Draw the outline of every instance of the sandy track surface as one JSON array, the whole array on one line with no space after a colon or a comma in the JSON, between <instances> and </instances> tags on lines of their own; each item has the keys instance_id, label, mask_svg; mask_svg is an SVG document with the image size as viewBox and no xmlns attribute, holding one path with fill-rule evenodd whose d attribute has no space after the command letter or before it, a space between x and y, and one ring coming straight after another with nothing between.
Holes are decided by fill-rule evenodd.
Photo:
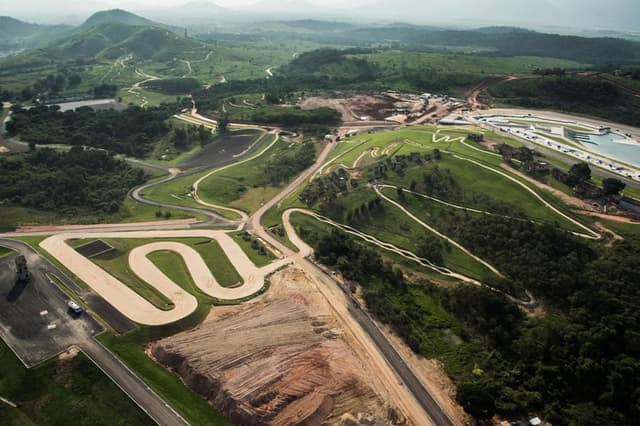
<instances>
[{"instance_id":1,"label":"sandy track surface","mask_svg":"<svg viewBox=\"0 0 640 426\"><path fill-rule=\"evenodd\" d=\"M197 307L197 300L161 272L146 256L154 251L168 250L179 254L183 259L195 283L202 291L211 296L223 300L234 300L252 296L264 286L266 276L290 262L286 259L275 262L263 268L257 268L240 247L229 235L221 231L189 230L181 231L142 231L121 233L115 232L58 234L47 239L40 243L42 247L117 309L134 322L147 325L163 325L177 321L191 314ZM198 253L184 244L169 242L151 243L132 250L129 257L130 267L138 276L174 303L174 308L167 311L160 310L106 271L74 250L65 241L75 238L186 238L189 237L204 237L216 240L224 251L243 280L244 284L238 287L226 288L219 285Z\"/></svg>"},{"instance_id":2,"label":"sandy track surface","mask_svg":"<svg viewBox=\"0 0 640 426\"><path fill-rule=\"evenodd\" d=\"M196 223L197 219L180 219L178 220L159 221L149 222L136 222L128 224L107 224L85 225L47 225L21 226L16 229L16 233L49 233L65 231L73 232L77 231L98 230L112 230L116 229L121 230L128 228L132 230L142 229L176 227L184 226L187 227Z\"/></svg>"}]
</instances>

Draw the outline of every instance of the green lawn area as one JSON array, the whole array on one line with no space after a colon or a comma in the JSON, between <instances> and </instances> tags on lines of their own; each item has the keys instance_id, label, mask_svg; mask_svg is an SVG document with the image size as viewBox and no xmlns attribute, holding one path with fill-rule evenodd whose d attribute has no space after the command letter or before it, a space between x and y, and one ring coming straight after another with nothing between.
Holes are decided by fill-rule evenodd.
<instances>
[{"instance_id":1,"label":"green lawn area","mask_svg":"<svg viewBox=\"0 0 640 426\"><path fill-rule=\"evenodd\" d=\"M78 354L75 358L68 360L54 359L32 369L26 369L4 342L0 341L0 395L18 405L17 409L0 402L0 422L7 426L42 425L59 425L71 423L78 425L151 425L155 424L149 417L83 354Z\"/></svg>"},{"instance_id":2,"label":"green lawn area","mask_svg":"<svg viewBox=\"0 0 640 426\"><path fill-rule=\"evenodd\" d=\"M257 267L262 267L268 265L278 258L269 249L265 247L264 255L260 253L259 249L257 250L252 247L252 243L255 239L253 238L248 241L244 240L242 232L235 232L230 234L234 241L236 241L251 260ZM263 245L258 242L259 246L265 246Z\"/></svg>"},{"instance_id":3,"label":"green lawn area","mask_svg":"<svg viewBox=\"0 0 640 426\"><path fill-rule=\"evenodd\" d=\"M265 175L264 164L286 153L291 149L299 149L288 141L280 140L267 151L258 157L251 160L226 169L214 174L202 182L199 187L199 196L206 201L239 209L249 213L255 212L263 204L275 196L284 188L286 183L273 186L269 181L269 177Z\"/></svg>"},{"instance_id":4,"label":"green lawn area","mask_svg":"<svg viewBox=\"0 0 640 426\"><path fill-rule=\"evenodd\" d=\"M126 104L133 104L139 106L157 106L163 103L175 103L176 97L177 96L164 94L153 91L140 88L135 91L138 95L131 93L125 89L118 91L117 96L122 99L122 102Z\"/></svg>"},{"instance_id":5,"label":"green lawn area","mask_svg":"<svg viewBox=\"0 0 640 426\"><path fill-rule=\"evenodd\" d=\"M6 257L10 256L14 254L16 252L8 248L0 246L0 259Z\"/></svg>"},{"instance_id":6,"label":"green lawn area","mask_svg":"<svg viewBox=\"0 0 640 426\"><path fill-rule=\"evenodd\" d=\"M384 242L388 242L417 254L418 250L419 239L424 236L432 236L440 241L443 246L442 254L445 267L482 281L495 275L483 265L470 257L458 248L447 243L406 215L396 207L389 203L383 202L384 209L371 215L371 219L348 224L361 231L374 236ZM348 212L376 197L375 192L363 188L353 191L346 197L342 199L342 203ZM412 212L424 220L427 224L432 225L429 220L429 215L447 215L446 207L442 209L438 206L434 206L428 213L421 209L418 214ZM389 191L384 195L392 195Z\"/></svg>"},{"instance_id":7,"label":"green lawn area","mask_svg":"<svg viewBox=\"0 0 640 426\"><path fill-rule=\"evenodd\" d=\"M196 250L201 256L220 285L225 286L234 286L242 283L242 279L229 260L224 252L216 241L205 238L156 239L129 239L123 238L105 240L113 246L116 250L92 259L95 263L131 288L159 309L169 310L173 308L173 304L153 287L141 279L130 269L128 260L129 254L134 248L151 243L165 241L180 242ZM182 259L177 253L162 251L150 254L150 259L163 271L168 271L172 274L179 274L180 280L175 282L189 292L196 288L193 284ZM71 246L86 244L92 240L73 240L69 242ZM179 271L172 270L175 266L180 266ZM183 278L189 275L189 279Z\"/></svg>"},{"instance_id":8,"label":"green lawn area","mask_svg":"<svg viewBox=\"0 0 640 426\"><path fill-rule=\"evenodd\" d=\"M171 219L171 220L196 218L200 220L206 219L202 216L174 209L160 209L159 208L138 203L128 198L124 201L119 211L114 214L101 214L91 213L83 214L79 211L77 214L65 216L53 211L38 210L24 207L0 206L0 225L9 226L65 225L82 224L115 223L131 223L157 221ZM158 211L162 212L160 218L156 215Z\"/></svg>"},{"instance_id":9,"label":"green lawn area","mask_svg":"<svg viewBox=\"0 0 640 426\"><path fill-rule=\"evenodd\" d=\"M103 269L122 282L159 309L166 310L171 310L174 306L172 302L153 287L138 277L130 268L128 259L130 251L135 248L148 242L136 239L116 239L112 240L105 240L114 247L114 251L90 259ZM75 241L74 244L82 245L91 242L92 240Z\"/></svg>"},{"instance_id":10,"label":"green lawn area","mask_svg":"<svg viewBox=\"0 0 640 426\"><path fill-rule=\"evenodd\" d=\"M424 267L413 261L391 252L381 249L358 238L353 237L358 241L363 244L378 251L385 261L389 261L394 265L400 267L408 273L414 276L425 278L444 285L453 285L459 283L459 281L450 277L444 276ZM317 241L318 237L329 233L335 228L327 224L321 222L310 216L296 213L291 216L291 221L298 234L304 241L313 246Z\"/></svg>"},{"instance_id":11,"label":"green lawn area","mask_svg":"<svg viewBox=\"0 0 640 426\"><path fill-rule=\"evenodd\" d=\"M212 172L210 170L174 179L164 184L147 189L142 195L151 200L197 208L203 208L204 206L196 202L191 196L193 186L196 181ZM274 140L272 134L266 137L262 137L250 158L254 156L259 157L236 166L226 168L203 182L199 188L199 196L206 201L211 201L207 196L207 183L213 180L218 176L226 176L229 171L232 176L237 176L237 170L248 170L247 164L251 164L255 167L264 160L265 147L269 146ZM277 194L277 189L262 186L247 188L241 196L235 193L238 198L232 206L243 210L251 208L257 209L262 200L267 200ZM221 210L217 212L226 218L235 219L239 218L235 213ZM232 189L227 188L223 185L220 191L226 194L231 194ZM213 203L228 205L224 200L217 200ZM234 184L237 191L241 175ZM288 146L284 141L279 144ZM251 170L252 174L260 171Z\"/></svg>"},{"instance_id":12,"label":"green lawn area","mask_svg":"<svg viewBox=\"0 0 640 426\"><path fill-rule=\"evenodd\" d=\"M495 200L526 211L527 216L535 220L553 222L557 222L568 229L577 230L576 226L546 207L543 203L519 185L498 174L463 160L444 154L442 158L436 165L442 170L449 170L460 187L466 191L483 194ZM400 177L393 173L389 173L388 177L384 182L407 188L412 180L421 183L424 171L433 165L412 166L407 169L405 176ZM503 169L492 166L495 170L506 173ZM554 204L558 204L558 200L554 200ZM472 208L477 206L466 206Z\"/></svg>"}]
</instances>

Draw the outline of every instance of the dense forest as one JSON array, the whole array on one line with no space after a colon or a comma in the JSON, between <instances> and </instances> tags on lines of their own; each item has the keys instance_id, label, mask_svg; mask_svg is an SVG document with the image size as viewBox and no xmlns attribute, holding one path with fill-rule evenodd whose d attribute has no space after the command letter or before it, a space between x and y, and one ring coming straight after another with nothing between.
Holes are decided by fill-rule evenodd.
<instances>
[{"instance_id":1,"label":"dense forest","mask_svg":"<svg viewBox=\"0 0 640 426\"><path fill-rule=\"evenodd\" d=\"M13 136L19 135L21 139L32 144L45 145L57 144L92 147L136 157L143 157L153 150L153 146L157 139L166 135L171 130L165 121L174 113L174 106L162 105L164 106L146 108L132 107L124 111L95 111L88 107L80 108L74 111L60 112L58 107L37 107L29 109L23 109L18 106L12 108L12 119L7 125L7 132Z\"/></svg>"},{"instance_id":2,"label":"dense forest","mask_svg":"<svg viewBox=\"0 0 640 426\"><path fill-rule=\"evenodd\" d=\"M503 295L481 288L466 286L444 289L425 281L409 284L401 273L383 260L377 253L339 232L319 234L303 229L301 233L314 242L318 261L338 269L346 278L360 282L369 309L383 321L392 325L413 350L427 357L439 357L458 385L457 398L467 412L479 419L489 419L495 414L516 417L538 412L555 425L640 425L640 328L637 308L640 298L636 284L636 272L640 266L640 240L631 239L596 253L584 243L551 226L543 230L544 236L521 246L536 235L516 231L505 236L505 227L483 224L483 233L485 239L499 241L503 250L521 253L545 240L561 241L572 239L570 244L580 252L589 253L576 265L563 272L560 264L538 278L538 284L533 286L543 294L548 293L546 279L558 275L558 285L564 285L560 305L549 309L545 317L527 317ZM514 269L531 270L531 278L552 254L534 260L518 255L509 259ZM463 340L453 345L444 338L454 332Z\"/></svg>"},{"instance_id":3,"label":"dense forest","mask_svg":"<svg viewBox=\"0 0 640 426\"><path fill-rule=\"evenodd\" d=\"M498 85L491 88L491 94L499 102L531 108L561 110L601 117L612 121L640 127L640 115L636 113L640 108L640 99L625 92L610 82L583 77L568 76L560 77L546 77L537 79L517 80Z\"/></svg>"},{"instance_id":4,"label":"dense forest","mask_svg":"<svg viewBox=\"0 0 640 426\"><path fill-rule=\"evenodd\" d=\"M0 157L0 206L9 206L26 207L39 210L54 211L64 215L103 213L112 214L119 210L129 189L144 182L146 177L142 169L132 169L123 161L114 158L103 150L86 150L81 147L73 147L67 154L45 149L25 154L17 154Z\"/></svg>"},{"instance_id":5,"label":"dense forest","mask_svg":"<svg viewBox=\"0 0 640 426\"><path fill-rule=\"evenodd\" d=\"M290 180L304 170L311 166L315 162L316 158L315 145L311 142L305 142L288 151L273 158L266 162L263 167L263 174L267 182L272 185L279 185Z\"/></svg>"}]
</instances>

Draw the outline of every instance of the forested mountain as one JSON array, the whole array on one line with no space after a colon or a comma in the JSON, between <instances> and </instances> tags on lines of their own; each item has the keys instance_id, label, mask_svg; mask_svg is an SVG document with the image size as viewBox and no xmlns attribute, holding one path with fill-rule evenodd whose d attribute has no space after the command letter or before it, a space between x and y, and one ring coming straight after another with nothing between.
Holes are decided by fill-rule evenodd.
<instances>
[{"instance_id":1,"label":"forested mountain","mask_svg":"<svg viewBox=\"0 0 640 426\"><path fill-rule=\"evenodd\" d=\"M53 38L57 38L70 33L73 27L64 25L59 25L51 26L28 23L6 16L0 16L0 50L5 50L34 47L49 41Z\"/></svg>"}]
</instances>

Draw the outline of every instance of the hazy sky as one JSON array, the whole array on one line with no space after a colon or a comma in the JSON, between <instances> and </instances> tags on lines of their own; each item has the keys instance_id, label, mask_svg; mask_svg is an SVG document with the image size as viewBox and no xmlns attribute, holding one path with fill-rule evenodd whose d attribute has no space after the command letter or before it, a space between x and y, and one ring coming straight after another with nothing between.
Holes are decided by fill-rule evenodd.
<instances>
[{"instance_id":1,"label":"hazy sky","mask_svg":"<svg viewBox=\"0 0 640 426\"><path fill-rule=\"evenodd\" d=\"M263 4L260 10L270 12L277 16L309 13L307 17L317 17L322 15L321 7L327 9L328 13L338 14L337 9L352 10L349 16L357 18L373 18L389 20L402 20L433 24L457 21L482 25L490 24L528 26L544 25L582 28L591 30L603 28L628 30L640 33L640 0L634 0L214 0L220 6L232 9L245 7L257 3ZM159 16L160 10L185 4L193 0L0 0L0 15L10 15L22 19L48 23L65 21L78 23L95 11L118 7L140 13L145 12L153 16ZM202 3L208 0L194 0Z\"/></svg>"}]
</instances>

